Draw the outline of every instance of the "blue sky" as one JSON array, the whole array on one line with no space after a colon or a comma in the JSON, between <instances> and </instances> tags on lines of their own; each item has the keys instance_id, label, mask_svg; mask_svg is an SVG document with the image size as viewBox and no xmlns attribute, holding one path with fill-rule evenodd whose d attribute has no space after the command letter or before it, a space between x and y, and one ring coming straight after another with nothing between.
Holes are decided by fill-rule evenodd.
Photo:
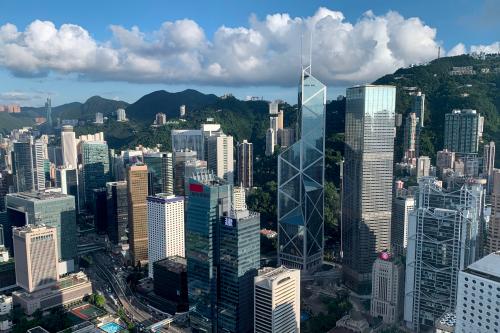
<instances>
[{"instance_id":1,"label":"blue sky","mask_svg":"<svg viewBox=\"0 0 500 333\"><path fill-rule=\"evenodd\" d=\"M55 105L72 101L82 101L93 95L122 99L131 102L149 92L160 89L175 91L190 88L217 94L231 92L242 98L248 95L295 100L299 64L298 49L300 42L297 30L309 37L311 22L315 22L313 42L313 62L318 64L317 76L328 84L331 98L342 92L348 85L367 82L381 74L412 63L428 61L434 57L439 46L446 52L457 54L474 50L497 50L500 37L500 2L496 0L473 1L457 0L434 1L352 0L324 1L114 1L17 1L1 1L0 8L0 103L17 102L23 105L42 105L46 94L52 95ZM47 34L38 33L48 25L31 25L36 20L51 21L59 35L49 40L44 39ZM265 17L275 13L289 14L279 22L290 21L286 31L277 29L274 21ZM62 24L72 24L80 29L61 30ZM12 26L5 28L7 22L15 26L16 37L12 38ZM371 37L361 31L374 31ZM68 33L77 35L66 40ZM373 53L373 45L381 48ZM322 6L330 11L318 11Z\"/></svg>"}]
</instances>

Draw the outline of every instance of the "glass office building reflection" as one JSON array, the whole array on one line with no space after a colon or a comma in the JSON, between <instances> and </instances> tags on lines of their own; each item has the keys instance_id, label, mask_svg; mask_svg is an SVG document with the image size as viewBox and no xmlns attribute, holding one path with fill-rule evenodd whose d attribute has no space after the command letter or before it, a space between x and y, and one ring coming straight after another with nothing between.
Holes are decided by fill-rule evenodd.
<instances>
[{"instance_id":1,"label":"glass office building reflection","mask_svg":"<svg viewBox=\"0 0 500 333\"><path fill-rule=\"evenodd\" d=\"M278 230L279 246L278 251L280 264L290 268L313 271L322 264L324 237L323 233L324 217L324 142L325 118L326 87L310 74L310 67L306 67L302 72L299 96L299 112L298 141L280 154L278 161Z\"/></svg>"},{"instance_id":2,"label":"glass office building reflection","mask_svg":"<svg viewBox=\"0 0 500 333\"><path fill-rule=\"evenodd\" d=\"M347 89L346 100L345 141L345 158L343 178L342 221L344 276L347 283L359 292L369 292L372 267L378 253L389 248L390 244L391 217L392 213L392 186L395 121L395 105L396 89L392 86L385 86L365 85Z\"/></svg>"}]
</instances>

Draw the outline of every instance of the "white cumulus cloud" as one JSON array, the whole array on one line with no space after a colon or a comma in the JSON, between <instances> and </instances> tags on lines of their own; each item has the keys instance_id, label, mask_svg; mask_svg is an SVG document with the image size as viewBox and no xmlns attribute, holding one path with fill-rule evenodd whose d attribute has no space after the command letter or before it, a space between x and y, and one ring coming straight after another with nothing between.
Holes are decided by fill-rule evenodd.
<instances>
[{"instance_id":1,"label":"white cumulus cloud","mask_svg":"<svg viewBox=\"0 0 500 333\"><path fill-rule=\"evenodd\" d=\"M92 80L114 80L134 82L227 85L296 85L302 54L305 62L308 57L310 41L312 36L313 72L327 84L340 86L348 84L369 82L400 67L436 59L440 44L436 39L436 30L415 17L406 18L394 11L379 16L368 10L355 22L348 22L341 12L322 7L309 17L292 17L286 13L276 13L261 19L255 16L250 17L248 26L235 27L221 26L215 32L212 38L208 38L204 30L195 21L186 19L162 23L156 31L142 31L137 25L129 28L111 24L112 39L102 41L95 40L86 28L72 24L66 24L56 27L52 22L36 20L23 29L8 23L0 26L0 66L19 76L44 76L51 72L66 74L76 74L82 78ZM500 42L489 45L470 46L470 52L499 52ZM467 53L466 45L459 44L447 53L451 55Z\"/></svg>"}]
</instances>

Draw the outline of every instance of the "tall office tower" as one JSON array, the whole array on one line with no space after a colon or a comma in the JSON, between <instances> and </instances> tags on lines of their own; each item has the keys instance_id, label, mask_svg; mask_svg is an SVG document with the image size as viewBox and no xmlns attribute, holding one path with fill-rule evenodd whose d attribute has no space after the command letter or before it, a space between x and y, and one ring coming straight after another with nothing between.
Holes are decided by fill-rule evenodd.
<instances>
[{"instance_id":1,"label":"tall office tower","mask_svg":"<svg viewBox=\"0 0 500 333\"><path fill-rule=\"evenodd\" d=\"M300 332L300 271L283 267L273 268L267 267L260 270L254 280L254 317L255 333L296 333Z\"/></svg>"},{"instance_id":2,"label":"tall office tower","mask_svg":"<svg viewBox=\"0 0 500 333\"><path fill-rule=\"evenodd\" d=\"M217 301L218 297L217 290L217 268L219 260L217 235L223 214L228 213L231 207L231 198L232 186L224 180L217 177L212 173L205 172L194 176L189 181L189 199L187 205L186 238L186 253L188 278L189 300L190 306L197 307L191 313L190 319L192 328L197 332L217 332Z\"/></svg>"},{"instance_id":3,"label":"tall office tower","mask_svg":"<svg viewBox=\"0 0 500 333\"><path fill-rule=\"evenodd\" d=\"M233 144L233 137L219 132L218 134L207 137L207 163L208 169L213 171L217 177L224 179L232 185L234 182L234 159L233 155L234 151Z\"/></svg>"},{"instance_id":4,"label":"tall office tower","mask_svg":"<svg viewBox=\"0 0 500 333\"><path fill-rule=\"evenodd\" d=\"M324 142L325 120L326 87L310 73L310 66L302 70L301 81L301 90L299 94L300 116L300 141L289 147L278 156L278 258L280 264L290 268L295 268L309 272L313 271L323 263L324 229L324 221Z\"/></svg>"},{"instance_id":5,"label":"tall office tower","mask_svg":"<svg viewBox=\"0 0 500 333\"><path fill-rule=\"evenodd\" d=\"M442 176L444 171L447 169L453 169L455 160L455 153L450 151L446 149L437 152L436 163L436 167L439 175Z\"/></svg>"},{"instance_id":6,"label":"tall office tower","mask_svg":"<svg viewBox=\"0 0 500 333\"><path fill-rule=\"evenodd\" d=\"M108 235L110 239L114 244L127 243L128 240L127 235L127 230L129 218L128 215L128 206L127 183L126 181L119 181L117 182L110 182L106 183L107 193L107 217Z\"/></svg>"},{"instance_id":7,"label":"tall office tower","mask_svg":"<svg viewBox=\"0 0 500 333\"><path fill-rule=\"evenodd\" d=\"M404 139L403 143L404 159L411 159L417 157L416 154L417 129L417 125L419 122L419 120L415 113L413 112L408 114L406 118L405 124Z\"/></svg>"},{"instance_id":8,"label":"tall office tower","mask_svg":"<svg viewBox=\"0 0 500 333\"><path fill-rule=\"evenodd\" d=\"M30 225L25 227L13 228L13 243L15 255L15 264L16 284L30 293L44 288L56 286L59 279L58 262L57 233L55 228L43 226L34 226Z\"/></svg>"},{"instance_id":9,"label":"tall office tower","mask_svg":"<svg viewBox=\"0 0 500 333\"><path fill-rule=\"evenodd\" d=\"M248 211L245 202L245 190L241 187L234 187L233 194L232 210L223 219L220 224L219 235L219 252L220 268L219 279L220 291L218 309L218 327L220 332L231 332L254 333L253 321L254 299L253 291L254 279L260 266L260 217L258 213Z\"/></svg>"},{"instance_id":10,"label":"tall office tower","mask_svg":"<svg viewBox=\"0 0 500 333\"><path fill-rule=\"evenodd\" d=\"M118 108L116 111L116 118L118 122L123 122L127 121L126 114L126 113L125 109L121 108Z\"/></svg>"},{"instance_id":11,"label":"tall office tower","mask_svg":"<svg viewBox=\"0 0 500 333\"><path fill-rule=\"evenodd\" d=\"M481 184L470 182L465 183L462 187L448 191L443 190L435 177L424 177L419 180L419 188L416 198L415 210L410 214L406 266L405 301L404 319L408 327L418 332L432 328L436 320L447 311L455 308L458 276L458 272L476 260L480 254L481 242L483 190Z\"/></svg>"},{"instance_id":12,"label":"tall office tower","mask_svg":"<svg viewBox=\"0 0 500 333\"><path fill-rule=\"evenodd\" d=\"M204 155L204 145L203 134L202 130L172 130L171 132L172 150L174 153L178 151L186 151L188 150L196 152L196 158L200 160L205 160Z\"/></svg>"},{"instance_id":13,"label":"tall office tower","mask_svg":"<svg viewBox=\"0 0 500 333\"><path fill-rule=\"evenodd\" d=\"M148 261L149 277L153 278L153 264L157 261L168 257L175 256L185 257L184 234L184 198L161 193L154 196L147 196L148 218Z\"/></svg>"},{"instance_id":14,"label":"tall office tower","mask_svg":"<svg viewBox=\"0 0 500 333\"><path fill-rule=\"evenodd\" d=\"M132 262L134 265L140 262L146 262L148 258L148 239L147 230L148 224L147 207L148 185L148 169L146 165L136 164L128 167L127 172L127 186L129 221L129 240Z\"/></svg>"},{"instance_id":15,"label":"tall office tower","mask_svg":"<svg viewBox=\"0 0 500 333\"><path fill-rule=\"evenodd\" d=\"M189 161L196 161L198 155L196 151L186 150L174 151L174 192L176 195L183 196L185 195L185 184L188 179L187 175L185 174L186 168L186 163Z\"/></svg>"},{"instance_id":16,"label":"tall office tower","mask_svg":"<svg viewBox=\"0 0 500 333\"><path fill-rule=\"evenodd\" d=\"M417 94L413 96L412 112L415 113L419 121L419 126L417 127L424 127L425 106L425 95L420 92L417 93Z\"/></svg>"},{"instance_id":17,"label":"tall office tower","mask_svg":"<svg viewBox=\"0 0 500 333\"><path fill-rule=\"evenodd\" d=\"M276 116L272 116L268 119L270 119L270 128L273 129L274 140L275 144L279 144L278 135L279 128L278 127L278 117Z\"/></svg>"},{"instance_id":18,"label":"tall office tower","mask_svg":"<svg viewBox=\"0 0 500 333\"><path fill-rule=\"evenodd\" d=\"M402 318L404 301L404 282L405 276L403 263L397 258L392 258L388 252L385 251L380 253L378 258L374 261L372 272L372 289L370 315L374 317L381 317L383 322L392 324L399 323Z\"/></svg>"},{"instance_id":19,"label":"tall office tower","mask_svg":"<svg viewBox=\"0 0 500 333\"><path fill-rule=\"evenodd\" d=\"M43 143L40 141L34 141L32 137L23 142L14 142L13 154L14 156L14 170L16 183L15 183L16 192L45 190L44 158L43 160Z\"/></svg>"},{"instance_id":20,"label":"tall office tower","mask_svg":"<svg viewBox=\"0 0 500 333\"><path fill-rule=\"evenodd\" d=\"M108 180L109 174L109 157L108 146L106 142L96 141L86 141L81 144L82 152L83 178L83 183L84 199L86 204L90 205L92 198L93 189L105 187L105 185Z\"/></svg>"},{"instance_id":21,"label":"tall office tower","mask_svg":"<svg viewBox=\"0 0 500 333\"><path fill-rule=\"evenodd\" d=\"M280 134L279 135L281 141L280 142L281 147L285 148L291 146L294 142L295 144L295 130L292 128L285 128L283 129L282 129Z\"/></svg>"},{"instance_id":22,"label":"tall office tower","mask_svg":"<svg viewBox=\"0 0 500 333\"><path fill-rule=\"evenodd\" d=\"M75 206L79 208L78 202L79 198L78 187L78 170L71 168L57 168L56 171L56 181L55 183L56 187L61 188L61 192L64 194L71 195L75 197Z\"/></svg>"},{"instance_id":23,"label":"tall office tower","mask_svg":"<svg viewBox=\"0 0 500 333\"><path fill-rule=\"evenodd\" d=\"M103 124L104 122L104 117L102 113L98 112L97 112L95 116L95 124Z\"/></svg>"},{"instance_id":24,"label":"tall office tower","mask_svg":"<svg viewBox=\"0 0 500 333\"><path fill-rule=\"evenodd\" d=\"M159 152L157 153L144 153L143 159L144 163L148 166L149 178L149 195L154 195L158 193L164 193L172 195L173 193L173 157L172 153L168 152Z\"/></svg>"},{"instance_id":25,"label":"tall office tower","mask_svg":"<svg viewBox=\"0 0 500 333\"><path fill-rule=\"evenodd\" d=\"M483 162L483 175L487 180L487 186L486 186L488 194L492 193L493 185L493 174L495 158L495 141L490 141L489 143L484 145Z\"/></svg>"},{"instance_id":26,"label":"tall office tower","mask_svg":"<svg viewBox=\"0 0 500 333\"><path fill-rule=\"evenodd\" d=\"M279 102L277 101L273 101L269 103L269 114L272 115L277 115L279 111Z\"/></svg>"},{"instance_id":27,"label":"tall office tower","mask_svg":"<svg viewBox=\"0 0 500 333\"><path fill-rule=\"evenodd\" d=\"M46 114L46 122L49 127L52 128L53 124L52 119L52 114L51 101L50 97L48 97L45 104Z\"/></svg>"},{"instance_id":28,"label":"tall office tower","mask_svg":"<svg viewBox=\"0 0 500 333\"><path fill-rule=\"evenodd\" d=\"M77 250L75 244L77 244L77 234L75 204L75 199L73 196L47 190L42 192L25 192L8 194L6 198L6 203L9 228L4 228L7 247L11 248L12 233L8 230L12 227L20 227L26 225L45 225L51 227L55 227L57 231L58 249L59 253L58 257L62 261L66 261L70 271L72 271L73 260L77 257Z\"/></svg>"},{"instance_id":29,"label":"tall office tower","mask_svg":"<svg viewBox=\"0 0 500 333\"><path fill-rule=\"evenodd\" d=\"M394 255L399 256L406 255L406 252L408 240L408 225L410 212L414 209L415 199L413 195L408 193L408 191L396 191L393 204L391 228L391 248Z\"/></svg>"},{"instance_id":30,"label":"tall office tower","mask_svg":"<svg viewBox=\"0 0 500 333\"><path fill-rule=\"evenodd\" d=\"M57 167L62 166L64 165L63 161L63 157L62 148L58 146L49 146L47 147L48 153L48 160L52 163Z\"/></svg>"},{"instance_id":31,"label":"tall office tower","mask_svg":"<svg viewBox=\"0 0 500 333\"><path fill-rule=\"evenodd\" d=\"M250 188L253 187L253 144L248 142L247 140L243 140L243 142L237 144L237 180L237 185L241 185L246 188Z\"/></svg>"},{"instance_id":32,"label":"tall office tower","mask_svg":"<svg viewBox=\"0 0 500 333\"><path fill-rule=\"evenodd\" d=\"M189 160L185 162L184 174L185 184L184 193L187 195L189 192L189 179L193 177L193 175L194 175L207 172L207 163L206 161L194 160Z\"/></svg>"},{"instance_id":33,"label":"tall office tower","mask_svg":"<svg viewBox=\"0 0 500 333\"><path fill-rule=\"evenodd\" d=\"M91 203L91 209L94 219L94 226L97 231L101 233L105 233L108 229L107 210L107 187L102 187L104 188L93 189L93 199Z\"/></svg>"},{"instance_id":34,"label":"tall office tower","mask_svg":"<svg viewBox=\"0 0 500 333\"><path fill-rule=\"evenodd\" d=\"M416 173L417 179L421 177L426 177L430 175L431 161L429 157L427 156L419 156L417 160L417 168Z\"/></svg>"},{"instance_id":35,"label":"tall office tower","mask_svg":"<svg viewBox=\"0 0 500 333\"><path fill-rule=\"evenodd\" d=\"M498 332L500 329L500 321L499 314L500 310L498 302L500 298L500 252L496 252L488 255L470 265L458 274L458 283L455 333L485 332Z\"/></svg>"},{"instance_id":36,"label":"tall office tower","mask_svg":"<svg viewBox=\"0 0 500 333\"><path fill-rule=\"evenodd\" d=\"M283 110L279 110L278 115L278 132L284 129L284 112Z\"/></svg>"},{"instance_id":37,"label":"tall office tower","mask_svg":"<svg viewBox=\"0 0 500 333\"><path fill-rule=\"evenodd\" d=\"M274 154L275 145L277 144L274 139L275 138L274 131L272 128L269 128L266 132L266 147L265 154L266 156L270 156Z\"/></svg>"},{"instance_id":38,"label":"tall office tower","mask_svg":"<svg viewBox=\"0 0 500 333\"><path fill-rule=\"evenodd\" d=\"M179 108L179 116L180 118L184 118L186 115L186 105L181 105Z\"/></svg>"},{"instance_id":39,"label":"tall office tower","mask_svg":"<svg viewBox=\"0 0 500 333\"><path fill-rule=\"evenodd\" d=\"M0 170L0 212L5 211L5 198L8 192L9 192L8 171L4 170Z\"/></svg>"},{"instance_id":40,"label":"tall office tower","mask_svg":"<svg viewBox=\"0 0 500 333\"><path fill-rule=\"evenodd\" d=\"M482 136L484 119L476 110L466 109L464 110L453 110L452 112L445 115L444 146L446 149L462 154L478 153L479 141Z\"/></svg>"},{"instance_id":41,"label":"tall office tower","mask_svg":"<svg viewBox=\"0 0 500 333\"><path fill-rule=\"evenodd\" d=\"M78 165L77 160L77 143L73 129L73 127L69 125L64 125L66 126L62 126L61 135L61 143L63 159L63 166L70 168L77 168Z\"/></svg>"},{"instance_id":42,"label":"tall office tower","mask_svg":"<svg viewBox=\"0 0 500 333\"><path fill-rule=\"evenodd\" d=\"M493 186L491 196L491 213L490 220L488 224L487 251L489 253L500 251L500 169L494 169L492 174L493 182Z\"/></svg>"},{"instance_id":43,"label":"tall office tower","mask_svg":"<svg viewBox=\"0 0 500 333\"><path fill-rule=\"evenodd\" d=\"M343 232L343 265L346 282L352 287L363 293L368 292L371 285L371 272L373 263L378 253L390 247L393 170L394 124L396 88L392 86L383 86L367 85L359 87L355 87L347 89L346 106L345 135L345 159L343 179L343 205L342 210Z\"/></svg>"}]
</instances>

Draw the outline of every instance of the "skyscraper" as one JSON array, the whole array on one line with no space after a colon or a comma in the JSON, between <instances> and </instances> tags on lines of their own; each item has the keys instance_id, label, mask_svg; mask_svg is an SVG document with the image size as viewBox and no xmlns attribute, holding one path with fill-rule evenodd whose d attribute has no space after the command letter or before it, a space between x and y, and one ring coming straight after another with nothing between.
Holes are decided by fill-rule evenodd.
<instances>
[{"instance_id":1,"label":"skyscraper","mask_svg":"<svg viewBox=\"0 0 500 333\"><path fill-rule=\"evenodd\" d=\"M254 292L254 317L255 333L296 333L300 332L300 271L283 267L274 268L268 267L260 270L254 280L255 289Z\"/></svg>"},{"instance_id":2,"label":"skyscraper","mask_svg":"<svg viewBox=\"0 0 500 333\"><path fill-rule=\"evenodd\" d=\"M414 208L415 198L414 200L413 194L409 194L408 191L396 191L396 194L394 198L392 215L391 230L391 248L394 255L397 256L405 255L406 253L408 238L408 232L409 214Z\"/></svg>"},{"instance_id":3,"label":"skyscraper","mask_svg":"<svg viewBox=\"0 0 500 333\"><path fill-rule=\"evenodd\" d=\"M29 292L35 291L56 285L59 279L58 264L57 233L55 228L43 226L35 226L29 225L27 226L13 229L13 241L15 256L15 263L16 281L17 285Z\"/></svg>"},{"instance_id":4,"label":"skyscraper","mask_svg":"<svg viewBox=\"0 0 500 333\"><path fill-rule=\"evenodd\" d=\"M234 182L234 159L233 155L234 151L233 144L233 137L222 133L218 133L207 137L207 167L215 173L217 177L224 179L232 185Z\"/></svg>"},{"instance_id":5,"label":"skyscraper","mask_svg":"<svg viewBox=\"0 0 500 333\"><path fill-rule=\"evenodd\" d=\"M15 187L17 192L45 190L44 160L43 155L43 143L31 137L21 142L14 142L14 147L13 151L14 155L14 166L13 168L15 176Z\"/></svg>"},{"instance_id":6,"label":"skyscraper","mask_svg":"<svg viewBox=\"0 0 500 333\"><path fill-rule=\"evenodd\" d=\"M463 110L453 110L452 112L445 115L444 146L444 148L457 153L464 154L478 153L479 142L482 135L484 118L475 110L465 109Z\"/></svg>"},{"instance_id":7,"label":"skyscraper","mask_svg":"<svg viewBox=\"0 0 500 333\"><path fill-rule=\"evenodd\" d=\"M127 121L126 114L126 113L125 109L121 108L118 108L116 111L116 118L118 122L123 122Z\"/></svg>"},{"instance_id":8,"label":"skyscraper","mask_svg":"<svg viewBox=\"0 0 500 333\"><path fill-rule=\"evenodd\" d=\"M415 113L413 112L406 117L404 132L404 142L403 140L404 158L407 159L417 158L416 153L417 131L417 127L419 120Z\"/></svg>"},{"instance_id":9,"label":"skyscraper","mask_svg":"<svg viewBox=\"0 0 500 333\"><path fill-rule=\"evenodd\" d=\"M490 253L500 251L500 169L495 169L492 174L493 182L492 190L491 195L491 213L490 220L488 225L487 252Z\"/></svg>"},{"instance_id":10,"label":"skyscraper","mask_svg":"<svg viewBox=\"0 0 500 333\"><path fill-rule=\"evenodd\" d=\"M108 225L107 223L108 230L107 232L110 239L114 244L125 243L128 241L126 229L127 230L129 218L128 215L128 206L127 183L126 181L120 181L116 182L110 182L106 183L107 191L107 215Z\"/></svg>"},{"instance_id":11,"label":"skyscraper","mask_svg":"<svg viewBox=\"0 0 500 333\"><path fill-rule=\"evenodd\" d=\"M202 130L172 130L171 135L172 146L172 150L174 153L178 151L184 150L188 150L195 151L197 155L197 159L204 160L204 146L203 135Z\"/></svg>"},{"instance_id":12,"label":"skyscraper","mask_svg":"<svg viewBox=\"0 0 500 333\"><path fill-rule=\"evenodd\" d=\"M69 125L64 125L66 126L62 126L61 137L61 144L63 159L63 166L70 168L77 168L77 143L73 129L73 127Z\"/></svg>"},{"instance_id":13,"label":"skyscraper","mask_svg":"<svg viewBox=\"0 0 500 333\"><path fill-rule=\"evenodd\" d=\"M189 300L190 306L195 306L195 310L191 312L190 320L192 329L204 332L217 332L217 302L218 298L217 289L217 268L219 260L218 253L218 227L224 214L229 212L231 205L231 185L210 173L203 173L195 176L189 180L189 198L187 206L186 237L186 253L188 278Z\"/></svg>"},{"instance_id":14,"label":"skyscraper","mask_svg":"<svg viewBox=\"0 0 500 333\"><path fill-rule=\"evenodd\" d=\"M419 332L433 327L436 320L449 310L455 308L457 292L458 273L478 258L481 250L480 233L482 227L483 191L481 185L473 182L468 182L459 188L446 191L442 189L436 179L432 177L424 177L419 180L419 188L416 198L415 210L410 214L406 263L405 303L404 318L409 328Z\"/></svg>"},{"instance_id":15,"label":"skyscraper","mask_svg":"<svg viewBox=\"0 0 500 333\"><path fill-rule=\"evenodd\" d=\"M417 94L413 96L412 112L415 113L417 118L419 122L419 126L416 126L421 128L424 127L425 106L425 95L420 92L417 93Z\"/></svg>"},{"instance_id":16,"label":"skyscraper","mask_svg":"<svg viewBox=\"0 0 500 333\"><path fill-rule=\"evenodd\" d=\"M431 161L429 157L427 156L419 156L417 160L417 166L416 171L417 179L421 177L426 177L430 175Z\"/></svg>"},{"instance_id":17,"label":"skyscraper","mask_svg":"<svg viewBox=\"0 0 500 333\"><path fill-rule=\"evenodd\" d=\"M463 270L459 272L456 313L456 320L455 333L484 332L498 332L500 329L499 305L498 304L500 297L500 252L494 252L473 263Z\"/></svg>"},{"instance_id":18,"label":"skyscraper","mask_svg":"<svg viewBox=\"0 0 500 333\"><path fill-rule=\"evenodd\" d=\"M45 104L46 114L46 122L47 124L50 128L51 129L53 125L52 118L52 114L51 101L50 97L48 97Z\"/></svg>"},{"instance_id":19,"label":"skyscraper","mask_svg":"<svg viewBox=\"0 0 500 333\"><path fill-rule=\"evenodd\" d=\"M75 197L75 203L78 208L78 194L79 196L78 189L78 171L73 168L57 168L56 171L56 183L55 181L56 187L61 188L61 193L71 195Z\"/></svg>"},{"instance_id":20,"label":"skyscraper","mask_svg":"<svg viewBox=\"0 0 500 333\"><path fill-rule=\"evenodd\" d=\"M378 258L374 262L372 273L372 289L370 313L371 317L382 317L384 323L399 323L402 318L404 301L404 279L405 279L403 263L397 258L392 258L390 254L384 251L380 253Z\"/></svg>"},{"instance_id":21,"label":"skyscraper","mask_svg":"<svg viewBox=\"0 0 500 333\"><path fill-rule=\"evenodd\" d=\"M91 202L94 189L104 187L109 177L109 155L107 142L101 141L87 141L81 143L82 154L83 176L83 186L85 203L89 206Z\"/></svg>"},{"instance_id":22,"label":"skyscraper","mask_svg":"<svg viewBox=\"0 0 500 333\"><path fill-rule=\"evenodd\" d=\"M9 226L8 228L4 228L7 247L11 247L12 235L10 227L20 227L26 225L43 225L56 228L57 234L57 240L58 258L66 262L69 272L74 270L74 260L77 256L77 250L75 244L77 244L77 231L76 222L75 199L73 196L47 190L39 192L25 192L8 194L6 198L7 213Z\"/></svg>"},{"instance_id":23,"label":"skyscraper","mask_svg":"<svg viewBox=\"0 0 500 333\"><path fill-rule=\"evenodd\" d=\"M148 219L147 212L148 180L148 169L146 165L135 164L128 167L127 172L127 185L129 220L129 234L130 252L133 264L135 265L139 262L146 262L148 258L148 246L147 223Z\"/></svg>"},{"instance_id":24,"label":"skyscraper","mask_svg":"<svg viewBox=\"0 0 500 333\"><path fill-rule=\"evenodd\" d=\"M266 147L265 154L266 156L270 156L274 154L275 144L276 146L274 131L272 128L269 128L266 132Z\"/></svg>"},{"instance_id":25,"label":"skyscraper","mask_svg":"<svg viewBox=\"0 0 500 333\"><path fill-rule=\"evenodd\" d=\"M348 285L362 293L369 292L371 282L372 265L378 253L389 248L390 244L392 200L394 140L395 126L395 107L396 89L392 86L384 86L366 85L347 89L346 102L345 139L345 159L343 181L342 219L344 276Z\"/></svg>"},{"instance_id":26,"label":"skyscraper","mask_svg":"<svg viewBox=\"0 0 500 333\"><path fill-rule=\"evenodd\" d=\"M174 192L176 195L183 196L185 195L185 182L189 179L185 174L186 163L189 161L196 161L197 157L197 152L189 150L180 150L174 152Z\"/></svg>"},{"instance_id":27,"label":"skyscraper","mask_svg":"<svg viewBox=\"0 0 500 333\"><path fill-rule=\"evenodd\" d=\"M164 193L168 194L173 195L173 157L172 153L168 152L160 152L158 153L145 153L143 157L144 163L148 166L149 178L149 195L154 195L158 193Z\"/></svg>"},{"instance_id":28,"label":"skyscraper","mask_svg":"<svg viewBox=\"0 0 500 333\"><path fill-rule=\"evenodd\" d=\"M483 158L483 175L487 180L487 190L489 194L493 191L493 174L495 158L495 141L490 141L489 143L484 145Z\"/></svg>"},{"instance_id":29,"label":"skyscraper","mask_svg":"<svg viewBox=\"0 0 500 333\"><path fill-rule=\"evenodd\" d=\"M274 138L273 139L275 143L275 144L279 144L278 137L278 129L279 131L278 124L278 116L276 115L269 117L270 121L270 127L273 131Z\"/></svg>"},{"instance_id":30,"label":"skyscraper","mask_svg":"<svg viewBox=\"0 0 500 333\"><path fill-rule=\"evenodd\" d=\"M185 257L184 234L184 198L160 193L154 196L147 196L148 216L148 261L149 277L153 278L153 264L157 261L168 257L175 256Z\"/></svg>"},{"instance_id":31,"label":"skyscraper","mask_svg":"<svg viewBox=\"0 0 500 333\"><path fill-rule=\"evenodd\" d=\"M300 140L289 147L279 155L278 162L278 258L281 265L306 271L312 271L322 264L324 240L323 230L324 218L324 146L326 87L310 73L310 67L306 67L301 74L301 90L299 94L299 102Z\"/></svg>"},{"instance_id":32,"label":"skyscraper","mask_svg":"<svg viewBox=\"0 0 500 333\"><path fill-rule=\"evenodd\" d=\"M254 279L260 266L260 217L258 213L248 211L245 204L245 194L244 189L235 187L233 191L232 209L220 222L219 256L220 266L219 278L220 292L218 306L218 328L220 332L253 333L254 329L253 321L254 299L253 291Z\"/></svg>"},{"instance_id":33,"label":"skyscraper","mask_svg":"<svg viewBox=\"0 0 500 333\"><path fill-rule=\"evenodd\" d=\"M253 144L248 142L247 140L243 140L243 142L237 144L237 172L238 170L237 186L241 185L246 188L250 188L253 187Z\"/></svg>"}]
</instances>

